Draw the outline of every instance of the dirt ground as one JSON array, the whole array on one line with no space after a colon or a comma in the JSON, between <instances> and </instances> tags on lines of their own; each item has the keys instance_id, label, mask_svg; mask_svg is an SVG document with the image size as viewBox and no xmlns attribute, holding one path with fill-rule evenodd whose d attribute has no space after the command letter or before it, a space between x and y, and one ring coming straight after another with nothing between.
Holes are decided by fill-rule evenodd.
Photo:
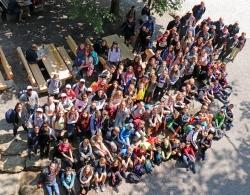
<instances>
[{"instance_id":1,"label":"dirt ground","mask_svg":"<svg viewBox=\"0 0 250 195\"><path fill-rule=\"evenodd\" d=\"M31 18L26 18L26 22L22 23L15 23L15 17L13 16L8 17L8 21L6 25L0 22L0 44L3 48L5 54L9 63L12 67L14 75L14 79L17 89L21 89L27 85L28 83L24 68L19 62L16 53L16 49L19 45L24 51L34 43L39 44L55 43L58 46L65 46L65 48L68 48L64 36L71 35L78 43L84 41L85 38L89 36L95 37L98 36L94 34L89 26L83 21L76 19L73 20L69 18L68 13L68 8L64 0L57 0L56 3L51 2L46 5L43 10L37 10ZM106 24L104 30L106 34L111 34L115 32L115 28L116 24Z\"/></svg>"}]
</instances>

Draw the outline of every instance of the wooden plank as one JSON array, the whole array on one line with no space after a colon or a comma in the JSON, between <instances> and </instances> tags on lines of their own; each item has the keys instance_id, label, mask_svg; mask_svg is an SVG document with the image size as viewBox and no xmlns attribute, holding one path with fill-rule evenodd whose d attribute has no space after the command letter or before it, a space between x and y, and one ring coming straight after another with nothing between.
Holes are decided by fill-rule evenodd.
<instances>
[{"instance_id":1,"label":"wooden plank","mask_svg":"<svg viewBox=\"0 0 250 195\"><path fill-rule=\"evenodd\" d=\"M85 43L90 45L93 46L93 44L89 38L86 38L85 41Z\"/></svg>"},{"instance_id":2,"label":"wooden plank","mask_svg":"<svg viewBox=\"0 0 250 195\"><path fill-rule=\"evenodd\" d=\"M70 71L74 70L73 69L73 66L72 68L73 64L73 61L72 61L64 47L57 47L57 49L62 58Z\"/></svg>"},{"instance_id":3,"label":"wooden plank","mask_svg":"<svg viewBox=\"0 0 250 195\"><path fill-rule=\"evenodd\" d=\"M106 70L110 71L110 68L106 61L103 57L99 56L99 60L102 65L104 70Z\"/></svg>"},{"instance_id":4,"label":"wooden plank","mask_svg":"<svg viewBox=\"0 0 250 195\"><path fill-rule=\"evenodd\" d=\"M9 80L13 80L13 74L12 69L7 60L1 46L0 47L0 58L1 64L2 64L4 69L7 76L8 81Z\"/></svg>"},{"instance_id":5,"label":"wooden plank","mask_svg":"<svg viewBox=\"0 0 250 195\"><path fill-rule=\"evenodd\" d=\"M65 80L71 78L72 76L69 70L58 52L54 44L50 44L48 45L44 45L45 51L46 51L45 55L47 56L41 58L51 78L52 76L53 78L54 73L58 73L59 75L59 79L61 80Z\"/></svg>"},{"instance_id":6,"label":"wooden plank","mask_svg":"<svg viewBox=\"0 0 250 195\"><path fill-rule=\"evenodd\" d=\"M50 47L53 52L53 54L55 58L58 63L57 64L57 72L59 73L59 77L61 80L65 80L71 78L72 76L72 75L69 70L67 66L61 56L53 43L48 45L50 46Z\"/></svg>"},{"instance_id":7,"label":"wooden plank","mask_svg":"<svg viewBox=\"0 0 250 195\"><path fill-rule=\"evenodd\" d=\"M127 58L132 60L133 58L134 60L134 55L130 49L129 46L128 48L124 42L124 39L120 37L116 34L113 35L108 36L102 38L107 41L107 45L108 43L109 47L111 47L113 42L116 41L118 43L119 47L121 50L121 60L127 59Z\"/></svg>"},{"instance_id":8,"label":"wooden plank","mask_svg":"<svg viewBox=\"0 0 250 195\"><path fill-rule=\"evenodd\" d=\"M146 61L148 61L152 56L156 55L155 54L152 49L146 49L145 52L146 56L147 54Z\"/></svg>"},{"instance_id":9,"label":"wooden plank","mask_svg":"<svg viewBox=\"0 0 250 195\"><path fill-rule=\"evenodd\" d=\"M37 86L36 80L35 79L28 64L24 55L22 51L21 47L17 47L17 52L18 56L20 59L26 70L28 77L29 80L32 86Z\"/></svg>"},{"instance_id":10,"label":"wooden plank","mask_svg":"<svg viewBox=\"0 0 250 195\"><path fill-rule=\"evenodd\" d=\"M2 91L6 89L7 87L6 83L5 82L4 78L1 72L0 73L0 90Z\"/></svg>"},{"instance_id":11,"label":"wooden plank","mask_svg":"<svg viewBox=\"0 0 250 195\"><path fill-rule=\"evenodd\" d=\"M77 52L77 49L78 47L76 43L73 38L69 35L65 38L68 45L75 56L76 56Z\"/></svg>"},{"instance_id":12,"label":"wooden plank","mask_svg":"<svg viewBox=\"0 0 250 195\"><path fill-rule=\"evenodd\" d=\"M35 77L35 79L38 85L38 88L39 92L46 92L47 90L47 84L41 71L38 65L36 64L30 64L30 68L32 72Z\"/></svg>"}]
</instances>

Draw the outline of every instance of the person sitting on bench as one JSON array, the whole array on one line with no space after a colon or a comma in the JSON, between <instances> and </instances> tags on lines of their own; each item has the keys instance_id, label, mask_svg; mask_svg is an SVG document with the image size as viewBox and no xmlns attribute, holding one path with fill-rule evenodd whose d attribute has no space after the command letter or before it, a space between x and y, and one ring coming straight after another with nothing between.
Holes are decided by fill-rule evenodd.
<instances>
[{"instance_id":1,"label":"person sitting on bench","mask_svg":"<svg viewBox=\"0 0 250 195\"><path fill-rule=\"evenodd\" d=\"M39 60L37 52L38 48L36 44L32 44L31 48L27 49L26 52L26 59L29 64L39 63L38 62Z\"/></svg>"}]
</instances>

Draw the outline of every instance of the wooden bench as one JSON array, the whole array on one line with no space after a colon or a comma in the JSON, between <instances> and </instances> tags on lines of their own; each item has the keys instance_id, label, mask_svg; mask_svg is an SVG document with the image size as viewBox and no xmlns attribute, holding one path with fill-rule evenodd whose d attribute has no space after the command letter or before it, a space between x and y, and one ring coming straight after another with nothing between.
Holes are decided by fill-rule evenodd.
<instances>
[{"instance_id":1,"label":"wooden bench","mask_svg":"<svg viewBox=\"0 0 250 195\"><path fill-rule=\"evenodd\" d=\"M34 76L38 86L39 92L43 93L47 91L47 84L46 80L45 80L43 75L38 65L39 64L29 64L29 66Z\"/></svg>"},{"instance_id":2,"label":"wooden bench","mask_svg":"<svg viewBox=\"0 0 250 195\"><path fill-rule=\"evenodd\" d=\"M88 38L86 38L85 41L85 43L90 45L93 46L93 45L92 41Z\"/></svg>"},{"instance_id":3,"label":"wooden bench","mask_svg":"<svg viewBox=\"0 0 250 195\"><path fill-rule=\"evenodd\" d=\"M32 86L37 86L37 84L32 72L31 71L31 70L28 64L21 48L22 47L17 47L17 52L18 56L22 63L25 68L28 75L28 78Z\"/></svg>"},{"instance_id":4,"label":"wooden bench","mask_svg":"<svg viewBox=\"0 0 250 195\"><path fill-rule=\"evenodd\" d=\"M120 51L121 49L121 61L128 59L132 60L134 59L134 55L130 48L124 43L124 39L120 37L116 34L112 34L114 35L110 35L102 38L102 39L107 41L108 46L111 47L113 42L116 41L119 45Z\"/></svg>"},{"instance_id":5,"label":"wooden bench","mask_svg":"<svg viewBox=\"0 0 250 195\"><path fill-rule=\"evenodd\" d=\"M42 61L47 71L51 78L53 77L54 73L58 73L60 81L61 80L65 80L71 78L72 76L70 72L56 48L54 44L53 44L44 45L44 47L46 52L45 57L42 57Z\"/></svg>"},{"instance_id":6,"label":"wooden bench","mask_svg":"<svg viewBox=\"0 0 250 195\"><path fill-rule=\"evenodd\" d=\"M73 61L72 61L64 47L57 47L57 49L62 58L70 71L72 72L73 68Z\"/></svg>"},{"instance_id":7,"label":"wooden bench","mask_svg":"<svg viewBox=\"0 0 250 195\"><path fill-rule=\"evenodd\" d=\"M13 80L13 74L12 69L7 60L1 46L0 47L0 62L2 65L6 74L8 80Z\"/></svg>"},{"instance_id":8,"label":"wooden bench","mask_svg":"<svg viewBox=\"0 0 250 195\"><path fill-rule=\"evenodd\" d=\"M76 57L77 54L77 49L78 47L76 43L73 38L69 35L66 37L65 38L67 43L71 50Z\"/></svg>"},{"instance_id":9,"label":"wooden bench","mask_svg":"<svg viewBox=\"0 0 250 195\"><path fill-rule=\"evenodd\" d=\"M7 87L7 86L5 82L4 78L1 72L0 73L0 91L2 91L6 89Z\"/></svg>"},{"instance_id":10,"label":"wooden bench","mask_svg":"<svg viewBox=\"0 0 250 195\"><path fill-rule=\"evenodd\" d=\"M17 53L21 61L25 68L28 75L28 78L32 86L37 87L38 87L39 92L45 92L47 91L47 87L46 82L44 78L40 69L37 64L31 64L29 65L25 57L21 48L22 47L18 47L17 49Z\"/></svg>"}]
</instances>

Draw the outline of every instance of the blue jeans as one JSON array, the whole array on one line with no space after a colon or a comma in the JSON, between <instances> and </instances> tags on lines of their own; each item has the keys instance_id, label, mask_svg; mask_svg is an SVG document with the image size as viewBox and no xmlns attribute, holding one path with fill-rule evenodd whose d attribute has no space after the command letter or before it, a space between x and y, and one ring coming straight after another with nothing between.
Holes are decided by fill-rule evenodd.
<instances>
[{"instance_id":1,"label":"blue jeans","mask_svg":"<svg viewBox=\"0 0 250 195\"><path fill-rule=\"evenodd\" d=\"M67 124L67 129L68 137L72 137L74 135L75 131L75 124Z\"/></svg>"},{"instance_id":2,"label":"blue jeans","mask_svg":"<svg viewBox=\"0 0 250 195\"><path fill-rule=\"evenodd\" d=\"M182 158L184 163L185 164L187 169L190 168L192 168L190 169L194 172L196 172L195 162L189 160L188 156L184 155L183 156Z\"/></svg>"},{"instance_id":3,"label":"blue jeans","mask_svg":"<svg viewBox=\"0 0 250 195\"><path fill-rule=\"evenodd\" d=\"M49 195L53 195L53 191L54 191L56 195L60 195L59 187L56 181L55 181L51 184L46 184L45 187Z\"/></svg>"}]
</instances>

